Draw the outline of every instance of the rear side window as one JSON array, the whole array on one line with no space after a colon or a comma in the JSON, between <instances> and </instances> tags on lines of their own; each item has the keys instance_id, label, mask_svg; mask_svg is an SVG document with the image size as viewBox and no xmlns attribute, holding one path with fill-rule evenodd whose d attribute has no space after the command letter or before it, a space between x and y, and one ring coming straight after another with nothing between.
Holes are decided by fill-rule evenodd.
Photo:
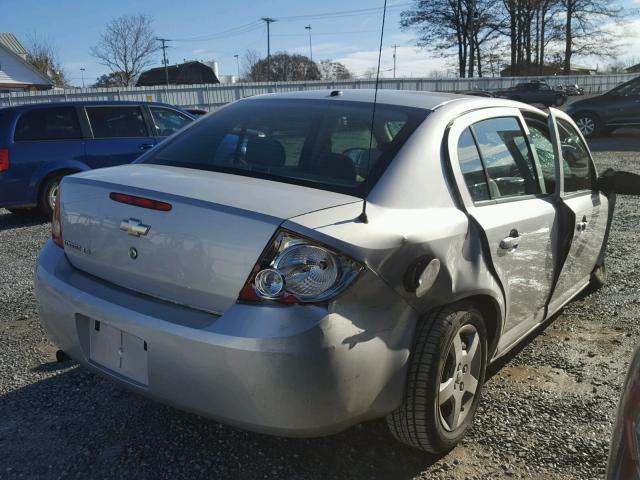
<instances>
[{"instance_id":1,"label":"rear side window","mask_svg":"<svg viewBox=\"0 0 640 480\"><path fill-rule=\"evenodd\" d=\"M124 138L147 137L148 134L144 118L140 107L132 106L123 106L121 107L87 107L86 109L93 133L94 138Z\"/></svg>"},{"instance_id":2,"label":"rear side window","mask_svg":"<svg viewBox=\"0 0 640 480\"><path fill-rule=\"evenodd\" d=\"M17 123L14 138L15 142L61 140L78 139L82 138L82 134L76 110L74 107L59 107L57 108L42 108L28 111L22 114Z\"/></svg>"},{"instance_id":3,"label":"rear side window","mask_svg":"<svg viewBox=\"0 0 640 480\"><path fill-rule=\"evenodd\" d=\"M153 118L156 130L156 134L159 136L169 136L171 135L192 121L189 117L171 109L159 107L150 107L151 114Z\"/></svg>"},{"instance_id":4,"label":"rear side window","mask_svg":"<svg viewBox=\"0 0 640 480\"><path fill-rule=\"evenodd\" d=\"M578 133L570 123L558 118L557 123L559 135L563 158L564 182L564 189L565 193L593 190L593 174L590 157L587 148L581 139Z\"/></svg>"},{"instance_id":5,"label":"rear side window","mask_svg":"<svg viewBox=\"0 0 640 480\"><path fill-rule=\"evenodd\" d=\"M467 128L460 137L457 150L459 163L467 186L474 203L490 199L488 185L480 156L476 145L470 130Z\"/></svg>"},{"instance_id":6,"label":"rear side window","mask_svg":"<svg viewBox=\"0 0 640 480\"><path fill-rule=\"evenodd\" d=\"M504 117L485 120L474 124L473 128L481 155L489 178L489 187L492 199L499 198L537 194L541 193L534 162L523 131L517 118L513 117Z\"/></svg>"}]
</instances>

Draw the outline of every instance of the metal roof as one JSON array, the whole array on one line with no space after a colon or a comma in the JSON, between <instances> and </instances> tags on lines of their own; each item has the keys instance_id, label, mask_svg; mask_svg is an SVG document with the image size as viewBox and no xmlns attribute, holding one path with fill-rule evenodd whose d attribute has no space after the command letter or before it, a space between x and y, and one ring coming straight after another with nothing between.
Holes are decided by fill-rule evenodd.
<instances>
[{"instance_id":1,"label":"metal roof","mask_svg":"<svg viewBox=\"0 0 640 480\"><path fill-rule=\"evenodd\" d=\"M21 44L14 34L7 32L0 32L0 44L4 46L16 54L22 56L28 53L24 46Z\"/></svg>"}]
</instances>

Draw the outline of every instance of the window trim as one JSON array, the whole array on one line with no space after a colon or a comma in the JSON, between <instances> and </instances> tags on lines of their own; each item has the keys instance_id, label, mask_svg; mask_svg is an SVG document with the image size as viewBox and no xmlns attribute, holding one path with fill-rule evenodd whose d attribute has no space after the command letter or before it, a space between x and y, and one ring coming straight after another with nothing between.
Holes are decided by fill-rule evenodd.
<instances>
[{"instance_id":1,"label":"window trim","mask_svg":"<svg viewBox=\"0 0 640 480\"><path fill-rule=\"evenodd\" d=\"M84 131L82 119L76 107L72 105L59 105L55 106L39 106L35 108L26 109L20 112L16 117L14 121L13 128L10 138L13 144L26 144L46 142L59 142L82 141L86 140L86 132ZM80 133L80 137L60 139L46 139L24 140L16 140L16 136L18 124L24 115L36 111L58 109L60 108L65 108L74 110Z\"/></svg>"},{"instance_id":2,"label":"window trim","mask_svg":"<svg viewBox=\"0 0 640 480\"><path fill-rule=\"evenodd\" d=\"M562 178L562 185L561 198L565 199L572 198L597 192L597 180L598 176L592 154L588 146L588 144L577 127L573 124L573 120L569 121L561 116L557 116L553 111L553 118L554 126L557 132L558 150L561 157L560 167L560 171ZM574 131L577 135L587 153L589 164L589 168L591 180L591 189L582 189L569 192L565 190L566 185L565 172L565 161L561 146L560 131L559 120L565 121Z\"/></svg>"},{"instance_id":3,"label":"window trim","mask_svg":"<svg viewBox=\"0 0 640 480\"><path fill-rule=\"evenodd\" d=\"M82 108L85 112L87 124L90 134L89 139L103 141L123 139L142 139L156 137L149 133L150 128L145 113L143 104L133 104L119 105L83 105ZM147 134L143 136L115 137L96 137L94 132L93 127L88 110L90 108L109 108L113 109L124 108L139 108Z\"/></svg>"}]
</instances>

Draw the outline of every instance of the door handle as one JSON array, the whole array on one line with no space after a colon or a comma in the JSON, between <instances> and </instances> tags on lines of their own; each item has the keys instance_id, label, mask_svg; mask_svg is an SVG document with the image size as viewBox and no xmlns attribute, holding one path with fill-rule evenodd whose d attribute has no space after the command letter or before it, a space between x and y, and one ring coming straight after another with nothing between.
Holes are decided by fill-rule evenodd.
<instances>
[{"instance_id":1,"label":"door handle","mask_svg":"<svg viewBox=\"0 0 640 480\"><path fill-rule=\"evenodd\" d=\"M520 241L521 237L516 229L512 229L508 237L500 241L500 248L504 250L512 250L516 248Z\"/></svg>"},{"instance_id":2,"label":"door handle","mask_svg":"<svg viewBox=\"0 0 640 480\"><path fill-rule=\"evenodd\" d=\"M141 144L139 147L140 150L145 150L153 148L155 146L152 144Z\"/></svg>"}]
</instances>

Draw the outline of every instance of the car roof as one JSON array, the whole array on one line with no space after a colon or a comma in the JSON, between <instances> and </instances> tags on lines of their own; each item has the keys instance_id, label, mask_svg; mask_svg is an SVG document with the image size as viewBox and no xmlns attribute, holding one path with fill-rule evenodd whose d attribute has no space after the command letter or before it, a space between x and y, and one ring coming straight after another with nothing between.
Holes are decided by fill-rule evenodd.
<instances>
[{"instance_id":1,"label":"car roof","mask_svg":"<svg viewBox=\"0 0 640 480\"><path fill-rule=\"evenodd\" d=\"M377 103L383 104L411 107L429 110L434 110L447 103L454 101L462 101L469 100L471 96L449 93L421 91L379 89L377 96ZM373 103L375 96L375 89L355 89L333 90L324 89L259 95L252 97L247 97L243 101L269 100L274 99L289 100L329 100L337 102L343 101ZM340 95L332 95L332 92L340 91Z\"/></svg>"},{"instance_id":2,"label":"car roof","mask_svg":"<svg viewBox=\"0 0 640 480\"><path fill-rule=\"evenodd\" d=\"M183 110L179 107L159 102L131 101L87 101L50 102L32 103L6 107L1 110L6 111L21 111L34 108L49 107L56 108L54 107L85 106L136 106L144 104L151 106L158 106L169 107L174 109Z\"/></svg>"}]
</instances>

